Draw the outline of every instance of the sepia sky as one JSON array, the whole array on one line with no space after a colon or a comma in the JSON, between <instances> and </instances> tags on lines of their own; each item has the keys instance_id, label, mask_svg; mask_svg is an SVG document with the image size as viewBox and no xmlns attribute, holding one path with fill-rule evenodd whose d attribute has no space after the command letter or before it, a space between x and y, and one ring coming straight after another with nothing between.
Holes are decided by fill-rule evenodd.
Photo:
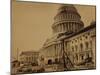
<instances>
[{"instance_id":1,"label":"sepia sky","mask_svg":"<svg viewBox=\"0 0 100 75\"><path fill-rule=\"evenodd\" d=\"M57 12L57 10L60 6L60 4L54 4L46 3L42 3L26 2L17 2L13 1L12 4L12 26L11 24L12 28L12 46L11 44L12 52L12 56L15 57L16 57L17 47L18 49L19 54L22 51L30 50L34 50L36 51L40 49L43 45L46 39L52 36L52 32L51 25L53 24L54 20L55 19L53 19ZM93 6L85 6L75 5L76 8L81 16L82 20L83 21L85 26L87 26L91 23L90 22L95 20L95 7Z\"/></svg>"}]
</instances>

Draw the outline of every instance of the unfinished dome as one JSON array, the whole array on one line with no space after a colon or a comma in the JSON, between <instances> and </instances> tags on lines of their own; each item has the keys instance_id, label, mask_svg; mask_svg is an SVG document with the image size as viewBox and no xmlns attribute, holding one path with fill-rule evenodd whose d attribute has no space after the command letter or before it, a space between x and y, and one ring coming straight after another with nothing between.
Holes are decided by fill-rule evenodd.
<instances>
[{"instance_id":1,"label":"unfinished dome","mask_svg":"<svg viewBox=\"0 0 100 75\"><path fill-rule=\"evenodd\" d=\"M64 32L72 33L78 31L84 27L84 25L82 21L81 22L81 17L79 13L78 13L76 8L72 5L68 5L70 4L66 5L63 5L58 9L58 13L57 14L54 18L54 24L52 25L53 33L59 33L57 34L62 33L66 33Z\"/></svg>"}]
</instances>

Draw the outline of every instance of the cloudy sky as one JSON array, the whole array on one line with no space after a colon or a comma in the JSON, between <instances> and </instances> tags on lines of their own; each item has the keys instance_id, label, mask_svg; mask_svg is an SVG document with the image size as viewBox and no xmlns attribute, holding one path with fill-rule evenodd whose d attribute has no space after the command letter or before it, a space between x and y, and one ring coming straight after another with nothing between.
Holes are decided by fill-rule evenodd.
<instances>
[{"instance_id":1,"label":"cloudy sky","mask_svg":"<svg viewBox=\"0 0 100 75\"><path fill-rule=\"evenodd\" d=\"M33 50L37 51L38 50L42 47L44 43L47 38L52 36L52 32L51 25L53 24L54 20L55 19L53 19L57 12L57 10L60 6L60 4L54 4L46 3L42 3L26 2L17 2L13 1L12 4L12 26L11 24L12 28L12 56L15 57L16 57L16 52L18 47L19 54L22 51L29 50ZM93 6L85 6L75 5L75 6L77 10L81 16L83 23L84 21L85 26L87 26L91 23L90 22L95 20L95 7Z\"/></svg>"}]
</instances>

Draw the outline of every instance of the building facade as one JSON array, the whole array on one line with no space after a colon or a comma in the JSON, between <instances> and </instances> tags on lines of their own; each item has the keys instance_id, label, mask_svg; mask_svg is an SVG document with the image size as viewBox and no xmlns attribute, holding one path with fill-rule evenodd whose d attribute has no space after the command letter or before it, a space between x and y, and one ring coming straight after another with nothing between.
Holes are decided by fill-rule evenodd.
<instances>
[{"instance_id":1,"label":"building facade","mask_svg":"<svg viewBox=\"0 0 100 75\"><path fill-rule=\"evenodd\" d=\"M25 51L21 53L20 56L20 62L23 63L34 64L38 64L38 62L39 52L31 51Z\"/></svg>"},{"instance_id":2,"label":"building facade","mask_svg":"<svg viewBox=\"0 0 100 75\"><path fill-rule=\"evenodd\" d=\"M47 64L51 64L59 62L61 63L62 62L63 64L63 60L62 58L64 54L65 52L68 58L69 56L69 60L70 59L72 64L74 64L74 66L82 65L83 64L91 61L92 66L96 67L95 66L95 55L96 47L95 49L96 35L96 22L92 22L89 26L85 27L84 28L84 23L82 22L80 14L78 13L76 8L72 5L65 5L61 6L58 10L58 13L57 14L54 18L54 24L52 25L53 35L51 38L47 39L42 48L40 51L40 57L43 57L44 59L44 63ZM66 60L66 57L65 58Z\"/></svg>"},{"instance_id":3,"label":"building facade","mask_svg":"<svg viewBox=\"0 0 100 75\"><path fill-rule=\"evenodd\" d=\"M64 49L69 57L73 63L74 64L76 65L81 64L85 64L86 60L86 59L90 59L90 62L94 64L91 66L95 66L95 48L96 42L95 44L96 40L96 33L95 29L96 31L95 27L95 23L94 23L89 26L76 33L71 35L71 36L65 38L64 41L64 48L66 49Z\"/></svg>"}]
</instances>

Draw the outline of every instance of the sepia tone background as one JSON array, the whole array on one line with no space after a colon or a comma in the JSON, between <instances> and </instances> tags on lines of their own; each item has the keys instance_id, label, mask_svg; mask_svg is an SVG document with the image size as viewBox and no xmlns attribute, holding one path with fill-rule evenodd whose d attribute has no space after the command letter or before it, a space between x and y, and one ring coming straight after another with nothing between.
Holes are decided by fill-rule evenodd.
<instances>
[{"instance_id":1,"label":"sepia tone background","mask_svg":"<svg viewBox=\"0 0 100 75\"><path fill-rule=\"evenodd\" d=\"M25 51L32 50L36 51L40 49L44 43L46 39L52 35L52 31L51 27L53 23L54 19L53 19L57 12L57 9L62 5L60 4L41 3L27 2L19 2L13 1L12 4L12 40L11 38L12 42L12 58L16 58L17 50L18 50L20 54L21 51ZM90 22L95 20L95 7L93 6L85 6L75 5L76 8L80 14L83 22L84 22L84 25L87 26L91 23Z\"/></svg>"}]
</instances>

